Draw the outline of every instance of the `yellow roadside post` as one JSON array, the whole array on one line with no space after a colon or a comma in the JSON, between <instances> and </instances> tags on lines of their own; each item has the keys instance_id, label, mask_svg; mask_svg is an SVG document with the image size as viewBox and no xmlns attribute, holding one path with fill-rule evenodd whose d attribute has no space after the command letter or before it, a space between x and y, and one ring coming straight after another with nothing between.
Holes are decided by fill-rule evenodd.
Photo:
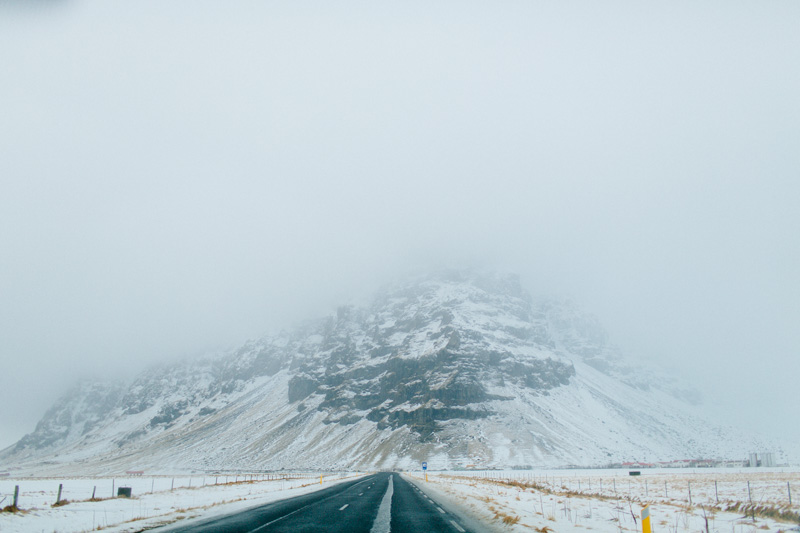
<instances>
[{"instance_id":1,"label":"yellow roadside post","mask_svg":"<svg viewBox=\"0 0 800 533\"><path fill-rule=\"evenodd\" d=\"M320 475L320 483L322 486L323 482L323 475Z\"/></svg>"},{"instance_id":2,"label":"yellow roadside post","mask_svg":"<svg viewBox=\"0 0 800 533\"><path fill-rule=\"evenodd\" d=\"M642 528L642 533L651 533L650 517L650 513L649 504L643 508L641 512Z\"/></svg>"}]
</instances>

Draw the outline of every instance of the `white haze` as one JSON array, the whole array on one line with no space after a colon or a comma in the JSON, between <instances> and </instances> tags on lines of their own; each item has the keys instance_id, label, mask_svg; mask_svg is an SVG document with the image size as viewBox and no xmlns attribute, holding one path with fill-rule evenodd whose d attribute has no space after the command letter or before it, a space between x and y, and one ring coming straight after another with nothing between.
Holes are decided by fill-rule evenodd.
<instances>
[{"instance_id":1,"label":"white haze","mask_svg":"<svg viewBox=\"0 0 800 533\"><path fill-rule=\"evenodd\" d=\"M127 376L154 362L223 349L303 319L326 314L341 303L367 297L381 283L403 273L443 267L475 266L517 271L532 293L568 294L602 319L616 341L633 357L652 359L686 376L703 389L710 408L726 421L779 437L800 438L797 424L800 327L800 2L310 2L0 1L0 447L11 444L33 428L48 406L80 375Z\"/></svg>"}]
</instances>

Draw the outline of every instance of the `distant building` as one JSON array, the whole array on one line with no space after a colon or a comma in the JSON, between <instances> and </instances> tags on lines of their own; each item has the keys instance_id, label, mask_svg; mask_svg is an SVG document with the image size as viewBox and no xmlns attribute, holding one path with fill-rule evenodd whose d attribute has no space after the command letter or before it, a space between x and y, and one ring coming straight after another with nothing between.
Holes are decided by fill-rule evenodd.
<instances>
[{"instance_id":1,"label":"distant building","mask_svg":"<svg viewBox=\"0 0 800 533\"><path fill-rule=\"evenodd\" d=\"M775 463L774 456L772 452L763 452L761 455L761 466L766 467L774 467Z\"/></svg>"},{"instance_id":2,"label":"distant building","mask_svg":"<svg viewBox=\"0 0 800 533\"><path fill-rule=\"evenodd\" d=\"M656 466L655 464L638 461L631 462L626 462L622 463L622 468L653 468Z\"/></svg>"},{"instance_id":3,"label":"distant building","mask_svg":"<svg viewBox=\"0 0 800 533\"><path fill-rule=\"evenodd\" d=\"M758 457L757 453L750 453L749 456L749 466L751 467L755 467L759 466L758 461Z\"/></svg>"}]
</instances>

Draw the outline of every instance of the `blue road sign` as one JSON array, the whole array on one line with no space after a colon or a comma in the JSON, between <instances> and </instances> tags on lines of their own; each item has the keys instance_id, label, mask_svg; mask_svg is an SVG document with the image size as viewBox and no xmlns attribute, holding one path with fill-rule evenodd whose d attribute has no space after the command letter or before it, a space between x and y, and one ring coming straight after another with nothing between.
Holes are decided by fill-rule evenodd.
<instances>
[{"instance_id":1,"label":"blue road sign","mask_svg":"<svg viewBox=\"0 0 800 533\"><path fill-rule=\"evenodd\" d=\"M427 470L427 462L422 462L422 468L423 470Z\"/></svg>"}]
</instances>

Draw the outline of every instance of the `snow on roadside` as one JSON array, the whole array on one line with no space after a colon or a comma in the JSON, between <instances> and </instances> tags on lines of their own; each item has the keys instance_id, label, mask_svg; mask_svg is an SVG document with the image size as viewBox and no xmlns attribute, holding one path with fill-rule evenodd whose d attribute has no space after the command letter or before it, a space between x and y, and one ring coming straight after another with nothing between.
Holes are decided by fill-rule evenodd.
<instances>
[{"instance_id":1,"label":"snow on roadside","mask_svg":"<svg viewBox=\"0 0 800 533\"><path fill-rule=\"evenodd\" d=\"M464 526L472 533L502 533L507 531L502 523L495 521L482 502L476 501L462 491L454 490L446 483L439 483L432 479L426 482L426 478L422 474L405 472L403 476L410 482L418 487L439 505L452 515L457 516Z\"/></svg>"},{"instance_id":2,"label":"snow on roadside","mask_svg":"<svg viewBox=\"0 0 800 533\"><path fill-rule=\"evenodd\" d=\"M483 523L494 524L499 530L511 532L535 531L540 533L589 530L599 533L618 533L626 531L642 531L641 510L646 504L650 505L651 527L654 532L708 532L740 533L796 531L800 520L800 472L766 473L729 474L729 479L719 472L699 473L695 472L645 473L629 481L627 471L617 472L614 477L607 477L601 493L600 476L596 471L592 490L587 487L588 478L578 487L578 477L556 476L551 472L515 472L502 473L440 472L428 473L427 490L443 493ZM728 487L724 497L716 504L715 483ZM799 489L789 505L787 483ZM696 486L691 505L687 502L689 484ZM667 488L667 496L658 493L665 483ZM737 491L731 491L734 485L741 488ZM650 489L645 493L648 478ZM747 510L755 508L754 516ZM670 486L676 489L669 495Z\"/></svg>"},{"instance_id":3,"label":"snow on roadside","mask_svg":"<svg viewBox=\"0 0 800 533\"><path fill-rule=\"evenodd\" d=\"M130 533L189 519L227 513L257 505L305 494L364 474L350 473L325 474L320 485L320 475L315 473L296 474L261 474L247 475L178 477L164 476L122 478L18 479L0 479L0 508L11 504L15 486L20 485L19 506L22 512L0 512L0 531L9 533L37 531L68 533L100 530L118 533ZM112 488L131 487L133 498L110 498ZM69 502L64 505L55 506L59 485L63 486L61 499ZM96 501L90 500L95 491Z\"/></svg>"},{"instance_id":4,"label":"snow on roadside","mask_svg":"<svg viewBox=\"0 0 800 533\"><path fill-rule=\"evenodd\" d=\"M482 530L496 532L535 532L590 531L598 533L641 531L640 513L642 506L649 503L653 532L706 532L706 518L709 532L744 533L792 531L800 517L800 472L783 470L778 472L644 471L634 479L625 471L592 471L429 472L427 484L421 475L406 473L422 488L467 514L473 523L485 525ZM325 475L322 486L317 473L282 474L278 479L262 479L262 475L171 477L37 479L33 478L0 479L0 508L10 504L15 484L20 486L20 513L0 513L0 532L54 531L79 532L98 530L127 533L199 517L205 518L311 492L360 474ZM133 498L108 498L120 486L132 487ZM71 503L53 508L59 484L63 485L62 497ZM754 518L746 509L750 500L756 509ZM794 492L791 506L788 502L789 485ZM96 487L97 501L88 501ZM688 501L689 487L692 491L692 505ZM775 513L784 513L783 521ZM794 515L794 522L785 518Z\"/></svg>"}]
</instances>

